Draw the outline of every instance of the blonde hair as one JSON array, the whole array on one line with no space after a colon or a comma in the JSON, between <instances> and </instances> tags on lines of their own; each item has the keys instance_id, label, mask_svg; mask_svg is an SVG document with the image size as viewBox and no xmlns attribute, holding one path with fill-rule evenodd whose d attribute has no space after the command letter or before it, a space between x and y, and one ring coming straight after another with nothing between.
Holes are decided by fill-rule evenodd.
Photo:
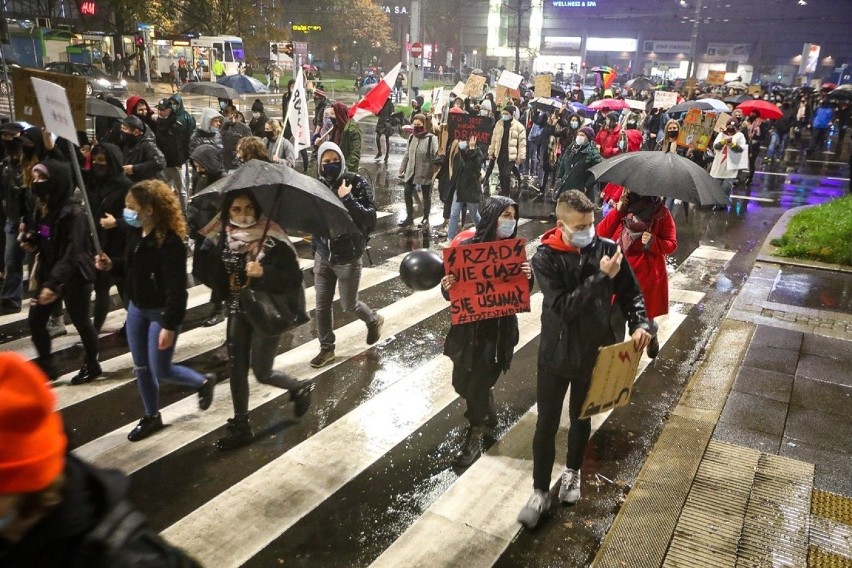
<instances>
[{"instance_id":1,"label":"blonde hair","mask_svg":"<svg viewBox=\"0 0 852 568\"><path fill-rule=\"evenodd\" d=\"M280 134L283 129L281 122L275 119L271 119L266 122L266 126L270 128L274 136L276 137Z\"/></svg>"},{"instance_id":2,"label":"blonde hair","mask_svg":"<svg viewBox=\"0 0 852 568\"><path fill-rule=\"evenodd\" d=\"M146 180L137 183L130 187L129 191L141 208L151 207L156 224L155 235L158 246L162 246L168 232L174 232L182 241L186 239L187 231L185 220L181 208L179 200L170 186L161 180Z\"/></svg>"},{"instance_id":3,"label":"blonde hair","mask_svg":"<svg viewBox=\"0 0 852 568\"><path fill-rule=\"evenodd\" d=\"M252 159L256 159L268 161L268 155L266 146L261 138L254 136L241 138L237 145L237 153L242 156L242 159L247 162Z\"/></svg>"}]
</instances>

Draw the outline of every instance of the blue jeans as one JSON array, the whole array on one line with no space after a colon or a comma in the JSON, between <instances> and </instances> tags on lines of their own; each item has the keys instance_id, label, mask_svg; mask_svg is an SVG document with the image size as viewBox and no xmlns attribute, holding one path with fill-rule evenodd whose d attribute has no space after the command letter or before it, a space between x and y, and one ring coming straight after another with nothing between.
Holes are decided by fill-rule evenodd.
<instances>
[{"instance_id":1,"label":"blue jeans","mask_svg":"<svg viewBox=\"0 0 852 568\"><path fill-rule=\"evenodd\" d=\"M459 232L460 219L463 206L466 206L469 214L477 225L480 220L480 215L478 209L478 202L459 202L457 199L458 192L454 192L449 221L447 238L450 243Z\"/></svg>"},{"instance_id":2,"label":"blue jeans","mask_svg":"<svg viewBox=\"0 0 852 568\"><path fill-rule=\"evenodd\" d=\"M21 307L23 291L23 263L25 256L25 252L21 247L17 240L18 232L18 223L7 220L4 229L6 236L4 255L5 263L5 277L0 294L0 300L16 307Z\"/></svg>"},{"instance_id":3,"label":"blue jeans","mask_svg":"<svg viewBox=\"0 0 852 568\"><path fill-rule=\"evenodd\" d=\"M333 321L332 306L335 288L339 288L339 294L340 306L343 312L354 312L357 317L369 325L377 321L378 315L365 302L358 300L358 291L361 274L362 262L360 257L348 263L342 264L332 264L316 252L313 271L316 296L316 310L315 315L318 336L321 348L334 351L336 338L333 329Z\"/></svg>"},{"instance_id":4,"label":"blue jeans","mask_svg":"<svg viewBox=\"0 0 852 568\"><path fill-rule=\"evenodd\" d=\"M134 364L134 369L146 416L153 416L159 413L159 382L164 381L198 389L205 383L205 377L200 373L186 366L171 364L180 329L176 329L175 343L169 348L161 351L158 347L158 339L162 326L163 308L143 309L129 302L126 324L127 337Z\"/></svg>"},{"instance_id":5,"label":"blue jeans","mask_svg":"<svg viewBox=\"0 0 852 568\"><path fill-rule=\"evenodd\" d=\"M780 160L783 159L784 149L788 134L779 135L779 132L773 131L770 135L770 142L767 150L766 159L776 159Z\"/></svg>"}]
</instances>

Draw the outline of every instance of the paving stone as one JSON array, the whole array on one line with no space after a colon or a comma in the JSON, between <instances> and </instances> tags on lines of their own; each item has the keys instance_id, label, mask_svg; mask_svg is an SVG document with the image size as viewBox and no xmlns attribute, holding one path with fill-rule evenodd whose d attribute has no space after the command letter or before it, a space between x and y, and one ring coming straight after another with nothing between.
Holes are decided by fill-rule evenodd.
<instances>
[{"instance_id":1,"label":"paving stone","mask_svg":"<svg viewBox=\"0 0 852 568\"><path fill-rule=\"evenodd\" d=\"M846 341L838 339L830 338L814 334L805 334L803 338L802 347L802 353L826 358L837 359L852 362L852 341ZM846 322L836 322L834 326L835 329L844 331L850 327Z\"/></svg>"},{"instance_id":2,"label":"paving stone","mask_svg":"<svg viewBox=\"0 0 852 568\"><path fill-rule=\"evenodd\" d=\"M790 350L798 350L801 346L803 335L801 332L792 331L784 328L758 325L751 341L751 345L767 346L775 348Z\"/></svg>"},{"instance_id":3,"label":"paving stone","mask_svg":"<svg viewBox=\"0 0 852 568\"><path fill-rule=\"evenodd\" d=\"M793 376L787 374L750 367L741 367L732 388L736 391L760 396L785 403L789 402L793 381Z\"/></svg>"},{"instance_id":4,"label":"paving stone","mask_svg":"<svg viewBox=\"0 0 852 568\"><path fill-rule=\"evenodd\" d=\"M789 374L795 374L799 357L799 346L797 345L791 349L784 349L752 344L749 348L747 353L743 361L743 365L757 368Z\"/></svg>"},{"instance_id":5,"label":"paving stone","mask_svg":"<svg viewBox=\"0 0 852 568\"><path fill-rule=\"evenodd\" d=\"M729 396L720 418L720 421L736 426L772 435L779 436L783 435L787 410L787 404L752 394L732 391Z\"/></svg>"},{"instance_id":6,"label":"paving stone","mask_svg":"<svg viewBox=\"0 0 852 568\"><path fill-rule=\"evenodd\" d=\"M790 404L796 405L841 415L848 417L852 406L852 387L810 379L802 376L797 376L794 381L791 398L789 398Z\"/></svg>"},{"instance_id":7,"label":"paving stone","mask_svg":"<svg viewBox=\"0 0 852 568\"><path fill-rule=\"evenodd\" d=\"M850 372L850 362L831 358L805 354L799 360L796 375L811 379L852 387L852 372Z\"/></svg>"},{"instance_id":8,"label":"paving stone","mask_svg":"<svg viewBox=\"0 0 852 568\"><path fill-rule=\"evenodd\" d=\"M852 455L790 438L784 437L781 442L779 451L780 455L815 464L814 486L819 489L847 496L852 498L852 478L849 474L849 465L852 460Z\"/></svg>"},{"instance_id":9,"label":"paving stone","mask_svg":"<svg viewBox=\"0 0 852 568\"><path fill-rule=\"evenodd\" d=\"M719 440L747 447L761 452L777 454L781 441L781 436L773 435L736 425L723 422L718 422L712 438Z\"/></svg>"},{"instance_id":10,"label":"paving stone","mask_svg":"<svg viewBox=\"0 0 852 568\"><path fill-rule=\"evenodd\" d=\"M790 405L784 432L784 436L828 449L852 454L852 418L796 405ZM848 464L846 470L848 475Z\"/></svg>"}]
</instances>

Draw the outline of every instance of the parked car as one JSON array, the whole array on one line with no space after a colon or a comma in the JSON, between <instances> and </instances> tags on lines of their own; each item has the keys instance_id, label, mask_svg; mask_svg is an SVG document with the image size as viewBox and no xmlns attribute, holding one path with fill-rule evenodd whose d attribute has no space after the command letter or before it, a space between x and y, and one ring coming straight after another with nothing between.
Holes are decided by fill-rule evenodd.
<instances>
[{"instance_id":1,"label":"parked car","mask_svg":"<svg viewBox=\"0 0 852 568\"><path fill-rule=\"evenodd\" d=\"M53 62L44 67L48 71L85 77L87 81L86 96L92 96L102 93L113 96L126 98L129 94L127 88L127 82L110 76L95 66L88 64L65 62Z\"/></svg>"}]
</instances>

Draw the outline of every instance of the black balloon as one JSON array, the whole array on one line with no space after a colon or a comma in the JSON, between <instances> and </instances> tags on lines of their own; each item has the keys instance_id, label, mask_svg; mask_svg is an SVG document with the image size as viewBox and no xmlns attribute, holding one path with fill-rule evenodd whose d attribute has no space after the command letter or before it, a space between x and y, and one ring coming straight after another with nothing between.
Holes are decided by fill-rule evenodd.
<instances>
[{"instance_id":1,"label":"black balloon","mask_svg":"<svg viewBox=\"0 0 852 568\"><path fill-rule=\"evenodd\" d=\"M443 260L437 252L427 249L420 249L411 252L405 256L400 265L400 277L407 286L417 291L429 290L439 284L444 274Z\"/></svg>"}]
</instances>

